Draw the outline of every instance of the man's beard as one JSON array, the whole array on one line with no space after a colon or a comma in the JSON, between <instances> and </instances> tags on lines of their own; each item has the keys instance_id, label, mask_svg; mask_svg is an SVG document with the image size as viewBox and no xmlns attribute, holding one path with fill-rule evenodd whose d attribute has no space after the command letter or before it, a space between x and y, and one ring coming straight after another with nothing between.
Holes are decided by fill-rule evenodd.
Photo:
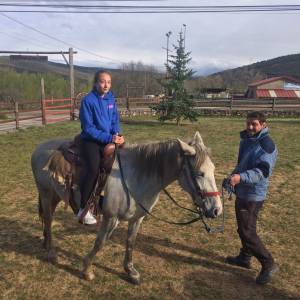
<instances>
[{"instance_id":1,"label":"man's beard","mask_svg":"<svg viewBox=\"0 0 300 300\"><path fill-rule=\"evenodd\" d=\"M253 136L257 133L256 132L248 130L247 131L247 132L249 136Z\"/></svg>"}]
</instances>

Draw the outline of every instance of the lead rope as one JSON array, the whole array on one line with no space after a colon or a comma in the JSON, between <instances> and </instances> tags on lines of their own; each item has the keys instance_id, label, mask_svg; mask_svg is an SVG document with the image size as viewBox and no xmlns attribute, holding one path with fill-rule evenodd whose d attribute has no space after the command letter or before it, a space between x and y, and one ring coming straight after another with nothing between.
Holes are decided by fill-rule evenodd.
<instances>
[{"instance_id":1,"label":"lead rope","mask_svg":"<svg viewBox=\"0 0 300 300\"><path fill-rule=\"evenodd\" d=\"M194 223L195 222L200 221L202 222L207 233L224 232L225 215L224 210L224 203L223 188L222 191L223 215L223 223L221 227L215 229L210 227L205 221L201 210L199 208L197 211L181 206L169 193L166 189L163 189L164 192L174 204L183 209L189 211L198 215L199 216L189 221L183 222L175 222L166 220L158 217L153 214L142 205L141 203L137 202L140 207L149 215L158 220L169 224L176 225L182 225L182 226ZM130 192L126 183L124 179L124 174L118 149L118 147L116 147L116 153L117 159L119 166L121 178L121 181L126 194L127 201L127 205L129 208L130 202Z\"/></svg>"},{"instance_id":2,"label":"lead rope","mask_svg":"<svg viewBox=\"0 0 300 300\"><path fill-rule=\"evenodd\" d=\"M117 159L119 166L121 178L121 181L126 194L127 201L127 205L129 208L130 202L130 192L128 187L126 183L124 178L124 174L122 165L118 148L116 148ZM147 210L141 203L137 202L140 207L148 214L154 218L161 221L169 224L178 225L186 225L191 224L197 221L201 220L201 218L199 215L198 217L186 222L174 222L162 219L161 218L157 217ZM197 211L194 211L190 209L182 207L184 209L191 211L191 212L199 214ZM167 194L168 194L168 192L164 190ZM172 198L169 194L169 196L172 200ZM174 199L173 200L176 202Z\"/></svg>"}]
</instances>

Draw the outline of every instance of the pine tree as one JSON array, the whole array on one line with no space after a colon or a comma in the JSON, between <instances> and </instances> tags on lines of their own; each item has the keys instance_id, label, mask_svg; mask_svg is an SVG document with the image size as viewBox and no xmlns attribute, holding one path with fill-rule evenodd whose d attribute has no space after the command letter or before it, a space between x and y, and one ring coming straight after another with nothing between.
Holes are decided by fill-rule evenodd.
<instances>
[{"instance_id":1,"label":"pine tree","mask_svg":"<svg viewBox=\"0 0 300 300\"><path fill-rule=\"evenodd\" d=\"M173 45L176 55L170 55L171 59L166 63L167 75L166 81L161 83L165 88L167 92L167 96L158 104L151 107L159 114L159 121L176 120L178 126L182 120L196 121L199 114L192 108L195 106L193 99L189 96L185 87L185 81L191 78L194 73L193 70L188 68L188 64L191 60L190 56L191 52L185 52L184 41L181 31L179 35L178 45Z\"/></svg>"}]
</instances>

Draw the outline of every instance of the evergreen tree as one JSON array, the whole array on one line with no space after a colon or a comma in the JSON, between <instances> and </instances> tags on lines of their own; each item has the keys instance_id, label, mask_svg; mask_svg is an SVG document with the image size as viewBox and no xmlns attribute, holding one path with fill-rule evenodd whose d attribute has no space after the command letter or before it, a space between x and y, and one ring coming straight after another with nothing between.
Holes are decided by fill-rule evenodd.
<instances>
[{"instance_id":1,"label":"evergreen tree","mask_svg":"<svg viewBox=\"0 0 300 300\"><path fill-rule=\"evenodd\" d=\"M178 126L182 120L196 121L199 114L192 108L195 106L194 100L189 96L185 87L185 81L190 79L195 72L187 67L191 59L190 56L191 52L185 52L184 41L181 31L179 35L178 45L173 45L176 55L170 55L171 59L166 63L167 75L166 81L161 83L165 88L167 92L166 97L158 104L151 107L153 109L159 114L159 121L176 120Z\"/></svg>"}]
</instances>

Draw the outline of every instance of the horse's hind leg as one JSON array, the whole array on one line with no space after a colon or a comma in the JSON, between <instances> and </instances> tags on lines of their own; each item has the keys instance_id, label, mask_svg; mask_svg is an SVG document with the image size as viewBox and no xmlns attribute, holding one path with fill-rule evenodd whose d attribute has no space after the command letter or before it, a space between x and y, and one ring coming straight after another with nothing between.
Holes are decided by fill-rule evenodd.
<instances>
[{"instance_id":1,"label":"horse's hind leg","mask_svg":"<svg viewBox=\"0 0 300 300\"><path fill-rule=\"evenodd\" d=\"M83 275L85 279L90 280L94 279L94 277L95 277L93 272L90 268L94 257L97 253L104 245L106 241L111 235L113 231L116 227L118 223L118 219L116 218L108 218L104 216L103 219L100 230L99 230L93 249L85 256L83 264Z\"/></svg>"},{"instance_id":2,"label":"horse's hind leg","mask_svg":"<svg viewBox=\"0 0 300 300\"><path fill-rule=\"evenodd\" d=\"M141 218L134 222L129 222L128 227L128 231L126 247L126 252L124 260L124 268L128 275L130 280L133 284L140 284L141 280L139 272L134 268L132 256L133 249L138 231L143 218Z\"/></svg>"},{"instance_id":3,"label":"horse's hind leg","mask_svg":"<svg viewBox=\"0 0 300 300\"><path fill-rule=\"evenodd\" d=\"M53 247L52 238L52 225L53 215L56 207L60 200L52 194L50 193L44 192L40 192L39 197L39 212L43 222L43 230L44 240L43 245L47 252L47 258L51 263L55 263L57 262L57 258L55 250Z\"/></svg>"}]
</instances>

